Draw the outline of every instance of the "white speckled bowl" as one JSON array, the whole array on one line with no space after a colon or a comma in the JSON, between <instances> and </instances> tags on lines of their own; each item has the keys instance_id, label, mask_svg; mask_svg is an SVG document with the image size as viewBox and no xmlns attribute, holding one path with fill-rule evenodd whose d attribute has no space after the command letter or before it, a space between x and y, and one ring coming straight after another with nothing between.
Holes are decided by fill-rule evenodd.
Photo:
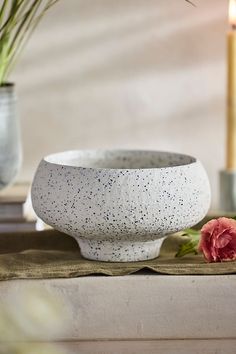
<instances>
[{"instance_id":1,"label":"white speckled bowl","mask_svg":"<svg viewBox=\"0 0 236 354\"><path fill-rule=\"evenodd\" d=\"M32 201L35 212L42 220L56 229L75 237L80 246L82 255L86 258L94 260L118 262L139 261L158 257L162 242L167 235L192 226L200 221L207 213L210 203L210 188L208 178L204 169L199 161L192 157L180 154L151 151L95 151L69 151L48 156L42 160L37 170L32 187Z\"/></svg>"}]
</instances>

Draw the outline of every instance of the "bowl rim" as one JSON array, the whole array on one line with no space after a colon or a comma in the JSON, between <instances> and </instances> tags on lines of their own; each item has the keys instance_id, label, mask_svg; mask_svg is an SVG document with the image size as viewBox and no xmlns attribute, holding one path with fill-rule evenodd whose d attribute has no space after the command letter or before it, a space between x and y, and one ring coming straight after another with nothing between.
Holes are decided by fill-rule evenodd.
<instances>
[{"instance_id":1,"label":"bowl rim","mask_svg":"<svg viewBox=\"0 0 236 354\"><path fill-rule=\"evenodd\" d=\"M137 149L79 149L75 150L68 150L60 152L53 153L45 156L42 160L45 163L51 165L69 168L89 170L100 170L109 171L107 170L116 171L147 171L173 169L187 167L197 164L199 161L198 159L190 155L182 153L159 150ZM161 167L155 166L157 167L137 168L120 168L98 167L91 167L77 166L64 163L54 162L53 163L52 159L61 155L67 155L77 153L107 153L105 152L124 153L147 153L174 155L179 156L190 159L190 162L186 163Z\"/></svg>"}]
</instances>

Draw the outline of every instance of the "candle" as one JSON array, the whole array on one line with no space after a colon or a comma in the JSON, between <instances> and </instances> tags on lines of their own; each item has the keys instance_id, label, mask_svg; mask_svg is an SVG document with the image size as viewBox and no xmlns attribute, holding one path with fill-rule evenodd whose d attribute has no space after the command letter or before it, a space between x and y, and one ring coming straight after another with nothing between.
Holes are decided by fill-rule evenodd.
<instances>
[{"instance_id":1,"label":"candle","mask_svg":"<svg viewBox=\"0 0 236 354\"><path fill-rule=\"evenodd\" d=\"M236 170L236 0L230 0L229 5L229 22L231 28L228 34L228 106L227 104L228 109L227 140L227 170Z\"/></svg>"}]
</instances>

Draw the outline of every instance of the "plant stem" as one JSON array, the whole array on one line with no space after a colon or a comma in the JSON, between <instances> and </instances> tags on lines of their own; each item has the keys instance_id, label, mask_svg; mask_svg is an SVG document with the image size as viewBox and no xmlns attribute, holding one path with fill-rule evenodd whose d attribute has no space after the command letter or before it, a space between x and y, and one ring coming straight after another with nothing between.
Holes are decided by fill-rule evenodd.
<instances>
[{"instance_id":1,"label":"plant stem","mask_svg":"<svg viewBox=\"0 0 236 354\"><path fill-rule=\"evenodd\" d=\"M49 9L60 0L3 0L0 11L0 86L3 85L18 59L21 52L30 37L42 18Z\"/></svg>"}]
</instances>

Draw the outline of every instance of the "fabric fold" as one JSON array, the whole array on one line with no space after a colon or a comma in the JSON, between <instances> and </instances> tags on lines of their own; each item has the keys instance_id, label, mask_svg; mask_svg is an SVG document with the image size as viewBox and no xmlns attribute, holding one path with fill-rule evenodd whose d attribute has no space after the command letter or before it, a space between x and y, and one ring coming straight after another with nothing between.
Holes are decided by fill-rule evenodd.
<instances>
[{"instance_id":1,"label":"fabric fold","mask_svg":"<svg viewBox=\"0 0 236 354\"><path fill-rule=\"evenodd\" d=\"M128 263L115 263L92 261L84 259L81 255L77 242L71 237L54 230L47 230L49 231L6 234L0 234L0 280L23 279L67 278L94 275L121 276L135 273L139 271L147 270L158 274L181 275L215 275L232 274L236 273L236 262L214 263L206 263L201 255L192 255L181 258L176 258L175 255L181 243L187 240L181 236L175 235L170 236L164 241L161 252L160 257L152 260Z\"/></svg>"}]
</instances>

